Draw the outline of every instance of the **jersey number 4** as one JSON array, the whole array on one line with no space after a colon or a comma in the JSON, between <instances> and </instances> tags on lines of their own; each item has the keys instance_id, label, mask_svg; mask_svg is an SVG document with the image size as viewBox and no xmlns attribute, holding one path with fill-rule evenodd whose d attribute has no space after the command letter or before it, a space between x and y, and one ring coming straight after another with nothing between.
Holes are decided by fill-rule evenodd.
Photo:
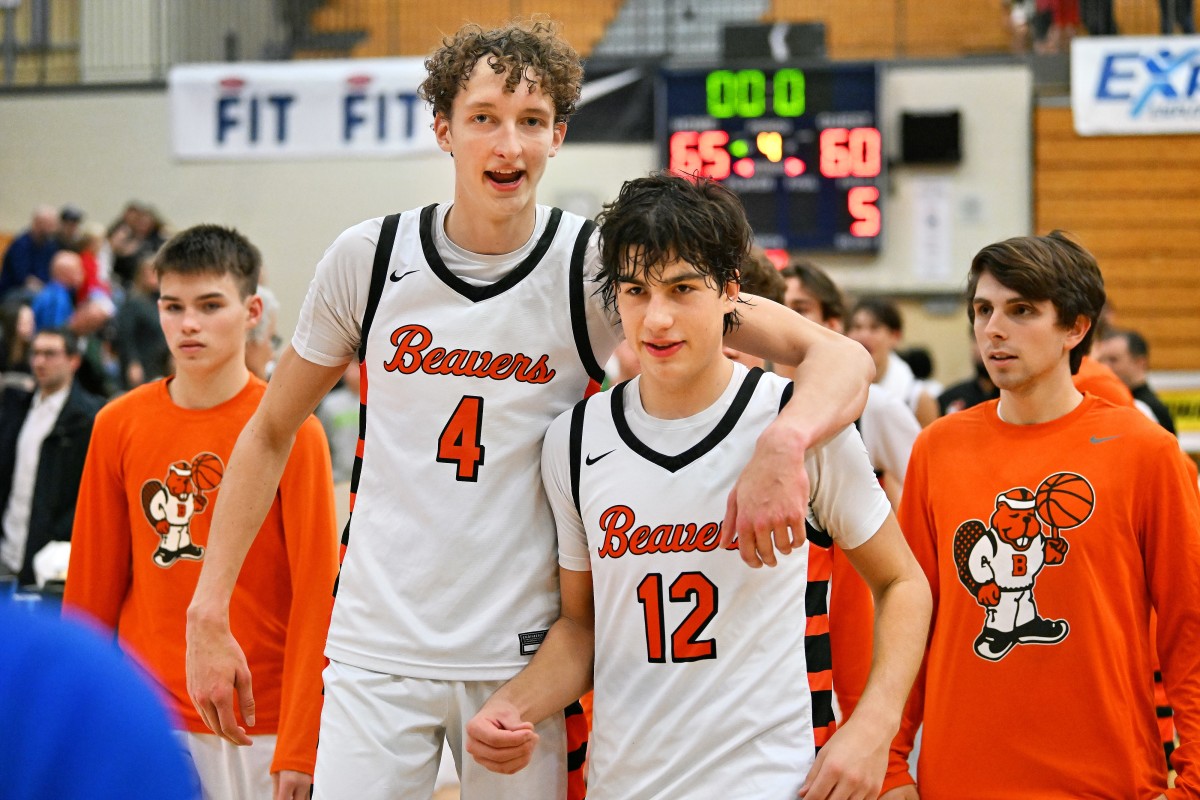
<instances>
[{"instance_id":1,"label":"jersey number 4","mask_svg":"<svg viewBox=\"0 0 1200 800\"><path fill-rule=\"evenodd\" d=\"M463 396L439 436L436 460L440 463L457 464L456 480L474 482L478 480L479 467L484 463L485 449L480 440L482 427L483 398L476 396Z\"/></svg>"},{"instance_id":2,"label":"jersey number 4","mask_svg":"<svg viewBox=\"0 0 1200 800\"><path fill-rule=\"evenodd\" d=\"M669 601L679 603L694 602L693 608L671 635L671 661L677 663L717 658L715 639L698 639L705 626L716 616L718 608L718 589L700 572L686 572L679 575L669 588ZM648 661L655 663L666 663L666 643L663 598L663 579L661 574L651 573L646 575L637 588L637 597L644 610Z\"/></svg>"}]
</instances>

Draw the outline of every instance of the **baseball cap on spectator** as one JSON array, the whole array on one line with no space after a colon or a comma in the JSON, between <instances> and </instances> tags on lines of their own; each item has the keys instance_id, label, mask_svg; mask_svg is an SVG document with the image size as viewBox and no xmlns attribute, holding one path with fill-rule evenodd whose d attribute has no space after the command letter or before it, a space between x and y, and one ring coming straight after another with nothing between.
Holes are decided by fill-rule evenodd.
<instances>
[{"instance_id":1,"label":"baseball cap on spectator","mask_svg":"<svg viewBox=\"0 0 1200 800\"><path fill-rule=\"evenodd\" d=\"M75 205L68 204L63 206L60 212L60 220L64 222L78 222L82 220L84 215L82 211Z\"/></svg>"}]
</instances>

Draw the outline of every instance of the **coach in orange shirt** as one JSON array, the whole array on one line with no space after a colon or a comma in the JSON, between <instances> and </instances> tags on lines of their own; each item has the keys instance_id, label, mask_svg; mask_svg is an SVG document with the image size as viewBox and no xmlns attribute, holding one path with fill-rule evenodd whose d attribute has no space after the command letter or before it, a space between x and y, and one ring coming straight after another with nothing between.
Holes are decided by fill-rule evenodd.
<instances>
[{"instance_id":1,"label":"coach in orange shirt","mask_svg":"<svg viewBox=\"0 0 1200 800\"><path fill-rule=\"evenodd\" d=\"M1200 504L1175 440L1139 412L1078 391L1072 382L1106 295L1094 257L1057 231L1045 237L1019 237L986 247L973 259L968 282L969 314L989 376L1000 389L1000 398L938 420L921 434L912 450L899 521L934 591L934 620L925 662L893 749L886 799L1117 798L1200 798L1195 751L1200 675ZM1158 611L1158 648L1182 743L1173 758L1179 776L1169 790L1155 724L1150 668L1152 645L1149 621L1152 608ZM925 721L915 787L905 768L913 732Z\"/></svg>"}]
</instances>

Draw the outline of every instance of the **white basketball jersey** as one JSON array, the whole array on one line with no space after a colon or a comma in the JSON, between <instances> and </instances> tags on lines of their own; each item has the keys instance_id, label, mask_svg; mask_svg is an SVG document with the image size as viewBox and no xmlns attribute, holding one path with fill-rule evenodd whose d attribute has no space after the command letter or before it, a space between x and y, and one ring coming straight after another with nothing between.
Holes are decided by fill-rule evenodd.
<instances>
[{"instance_id":1,"label":"white basketball jersey","mask_svg":"<svg viewBox=\"0 0 1200 800\"><path fill-rule=\"evenodd\" d=\"M815 748L805 652L805 598L809 545L780 558L777 568L749 569L734 550L720 550L718 542L727 496L751 456L760 433L775 419L792 386L780 377L736 365L729 388L709 410L687 420L657 420L646 415L637 397L639 378L592 398L555 421L548 434L542 467L559 528L561 566L592 573L596 614L594 727L589 750L589 797L595 800L747 798L793 800L813 761ZM851 426L825 445L810 451L805 463L813 486L810 519L843 546L856 547L876 532L890 510L856 431Z\"/></svg>"},{"instance_id":2,"label":"white basketball jersey","mask_svg":"<svg viewBox=\"0 0 1200 800\"><path fill-rule=\"evenodd\" d=\"M508 678L526 664L559 611L553 523L538 471L541 441L549 422L583 396L590 379L602 376L585 334L582 269L594 224L554 208L531 255L499 281L485 286L472 285L451 274L434 243L435 206L399 214L394 246L387 262L377 261L362 332L363 403L351 520L343 537L344 555L326 653L331 658L377 672L452 680L491 680Z\"/></svg>"}]
</instances>

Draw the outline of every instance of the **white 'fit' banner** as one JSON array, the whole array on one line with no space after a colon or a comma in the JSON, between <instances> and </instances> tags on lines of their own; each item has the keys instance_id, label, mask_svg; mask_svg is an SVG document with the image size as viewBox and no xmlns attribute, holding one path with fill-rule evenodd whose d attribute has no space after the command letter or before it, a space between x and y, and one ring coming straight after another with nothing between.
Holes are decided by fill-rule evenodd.
<instances>
[{"instance_id":1,"label":"white 'fit' banner","mask_svg":"<svg viewBox=\"0 0 1200 800\"><path fill-rule=\"evenodd\" d=\"M185 65L174 67L168 74L173 153L179 159L200 160L389 156L436 151L437 144L431 128L432 112L417 96L417 88L426 75L422 58L397 58L292 62Z\"/></svg>"}]
</instances>

